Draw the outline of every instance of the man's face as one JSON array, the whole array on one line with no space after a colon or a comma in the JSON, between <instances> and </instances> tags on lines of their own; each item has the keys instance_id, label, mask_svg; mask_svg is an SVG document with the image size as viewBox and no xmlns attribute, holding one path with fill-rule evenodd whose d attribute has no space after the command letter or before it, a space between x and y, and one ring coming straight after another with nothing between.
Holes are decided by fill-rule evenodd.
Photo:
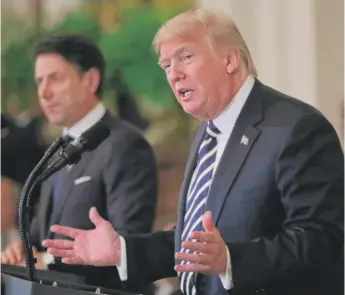
<instances>
[{"instance_id":1,"label":"man's face","mask_svg":"<svg viewBox=\"0 0 345 295\"><path fill-rule=\"evenodd\" d=\"M178 101L181 105L185 112L201 120L210 120L219 114L220 109L224 107L225 100L229 101L230 97L229 86L229 75L227 72L227 60L225 56L223 57L216 55L212 50L208 40L200 33L192 37L183 39L178 37L163 43L160 48L160 58L159 63L166 73L167 79Z\"/></svg>"},{"instance_id":2,"label":"man's face","mask_svg":"<svg viewBox=\"0 0 345 295\"><path fill-rule=\"evenodd\" d=\"M88 87L83 75L81 75L73 65L68 62L61 56L57 54L42 54L37 57L35 64L35 74L39 99L42 108L46 116L50 122L65 127L69 127L81 119L86 112L86 108L90 106L90 95Z\"/></svg>"}]
</instances>

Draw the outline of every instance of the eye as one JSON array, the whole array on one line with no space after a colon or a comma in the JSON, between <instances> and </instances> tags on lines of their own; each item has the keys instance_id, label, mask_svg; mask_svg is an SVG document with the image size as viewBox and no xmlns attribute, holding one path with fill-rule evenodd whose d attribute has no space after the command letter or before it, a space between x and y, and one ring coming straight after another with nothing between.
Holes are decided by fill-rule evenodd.
<instances>
[{"instance_id":1,"label":"eye","mask_svg":"<svg viewBox=\"0 0 345 295\"><path fill-rule=\"evenodd\" d=\"M162 65L162 68L166 71L168 71L170 68L170 64L168 63L166 63Z\"/></svg>"},{"instance_id":2,"label":"eye","mask_svg":"<svg viewBox=\"0 0 345 295\"><path fill-rule=\"evenodd\" d=\"M41 78L37 78L36 81L36 85L38 86L42 83L42 79Z\"/></svg>"},{"instance_id":3,"label":"eye","mask_svg":"<svg viewBox=\"0 0 345 295\"><path fill-rule=\"evenodd\" d=\"M192 54L187 54L183 56L183 60L190 60L188 59L192 58Z\"/></svg>"},{"instance_id":4,"label":"eye","mask_svg":"<svg viewBox=\"0 0 345 295\"><path fill-rule=\"evenodd\" d=\"M51 80L54 81L60 81L61 79L61 75L57 74L59 73L55 73L51 76Z\"/></svg>"}]
</instances>

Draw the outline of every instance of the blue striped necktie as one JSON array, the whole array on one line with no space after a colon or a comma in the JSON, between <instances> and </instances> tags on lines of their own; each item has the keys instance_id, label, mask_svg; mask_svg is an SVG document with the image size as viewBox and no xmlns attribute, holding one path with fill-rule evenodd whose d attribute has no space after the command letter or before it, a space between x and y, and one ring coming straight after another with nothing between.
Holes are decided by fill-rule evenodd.
<instances>
[{"instance_id":1,"label":"blue striped necktie","mask_svg":"<svg viewBox=\"0 0 345 295\"><path fill-rule=\"evenodd\" d=\"M184 226L181 238L183 242L189 239L190 234L194 231L202 231L202 217L205 210L205 206L212 180L214 171L217 149L217 136L221 133L219 131L212 121L208 121L204 138L199 148L198 155L197 165L190 183L186 203L186 213L184 219ZM196 295L196 290L194 280L195 280L193 272L184 272L178 274L180 279L180 288L185 295ZM180 252L191 253L194 251L182 248ZM185 261L181 261L181 264L190 264Z\"/></svg>"}]
</instances>

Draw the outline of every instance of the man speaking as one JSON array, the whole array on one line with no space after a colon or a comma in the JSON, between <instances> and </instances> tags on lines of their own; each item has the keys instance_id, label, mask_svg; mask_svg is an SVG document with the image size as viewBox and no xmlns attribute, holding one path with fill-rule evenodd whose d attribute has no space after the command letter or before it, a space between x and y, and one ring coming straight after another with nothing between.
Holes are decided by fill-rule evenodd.
<instances>
[{"instance_id":1,"label":"man speaking","mask_svg":"<svg viewBox=\"0 0 345 295\"><path fill-rule=\"evenodd\" d=\"M343 294L343 246L344 190L343 155L339 140L334 129L321 113L312 107L262 84L258 79L254 64L246 44L232 19L220 13L201 9L178 14L161 27L154 40L154 46L159 57L159 62L175 95L185 112L203 121L197 131L192 145L179 200L177 225L171 232L160 232L149 235L119 235L107 221L100 217L93 207L90 212L90 218L97 228L87 231L56 225L51 228L53 232L71 237L72 241L50 239L43 242L50 253L63 257L63 262L70 264L113 265L119 272L124 285L129 286L170 276L178 276L183 294L277 294L281 295L330 294Z\"/></svg>"}]
</instances>

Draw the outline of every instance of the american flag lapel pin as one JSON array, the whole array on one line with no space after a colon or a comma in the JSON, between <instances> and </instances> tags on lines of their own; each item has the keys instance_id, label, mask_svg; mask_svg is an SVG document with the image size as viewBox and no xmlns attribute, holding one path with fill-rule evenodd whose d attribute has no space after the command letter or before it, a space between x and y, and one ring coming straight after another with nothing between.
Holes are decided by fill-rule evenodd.
<instances>
[{"instance_id":1,"label":"american flag lapel pin","mask_svg":"<svg viewBox=\"0 0 345 295\"><path fill-rule=\"evenodd\" d=\"M240 145L241 144L246 145L247 146L249 142L249 138L247 136L243 135L241 139Z\"/></svg>"}]
</instances>

